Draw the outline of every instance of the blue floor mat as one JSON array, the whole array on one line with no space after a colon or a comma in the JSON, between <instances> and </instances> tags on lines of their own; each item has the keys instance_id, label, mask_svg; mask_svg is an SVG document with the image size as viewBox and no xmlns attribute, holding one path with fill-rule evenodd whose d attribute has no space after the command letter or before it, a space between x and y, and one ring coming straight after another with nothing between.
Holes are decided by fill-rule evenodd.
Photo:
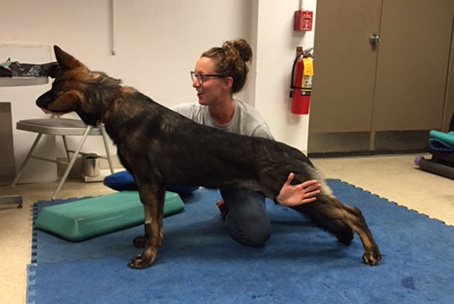
<instances>
[{"instance_id":1,"label":"blue floor mat","mask_svg":"<svg viewBox=\"0 0 454 304\"><path fill-rule=\"evenodd\" d=\"M32 260L29 266L29 280L27 288L27 303L262 303L447 303L454 303L454 228L338 180L327 180L337 197L343 202L361 209L384 257L376 267L363 265L361 258L363 249L357 236L349 247L339 244L334 237L319 229L299 214L290 209L277 206L268 200L267 207L272 223L273 234L264 248L250 248L233 241L226 232L215 203L220 197L218 191L198 190L184 199L186 208L183 212L164 219L164 242L152 267L141 271L129 269L126 264L129 259L140 251L132 246L132 239L143 231L141 225L78 243L72 243L38 230L33 230ZM39 213L39 203L34 206Z\"/></svg>"}]
</instances>

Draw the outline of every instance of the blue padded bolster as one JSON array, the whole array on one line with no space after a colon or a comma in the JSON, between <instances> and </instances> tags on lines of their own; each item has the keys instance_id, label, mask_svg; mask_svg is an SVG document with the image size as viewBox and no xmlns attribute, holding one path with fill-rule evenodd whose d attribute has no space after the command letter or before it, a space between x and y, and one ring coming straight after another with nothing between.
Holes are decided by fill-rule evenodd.
<instances>
[{"instance_id":1,"label":"blue padded bolster","mask_svg":"<svg viewBox=\"0 0 454 304\"><path fill-rule=\"evenodd\" d=\"M134 180L130 173L127 171L122 171L106 176L103 182L105 186L118 191L129 191L138 190ZM198 186L171 185L166 185L166 190L178 193L183 195L194 191L198 189Z\"/></svg>"}]
</instances>

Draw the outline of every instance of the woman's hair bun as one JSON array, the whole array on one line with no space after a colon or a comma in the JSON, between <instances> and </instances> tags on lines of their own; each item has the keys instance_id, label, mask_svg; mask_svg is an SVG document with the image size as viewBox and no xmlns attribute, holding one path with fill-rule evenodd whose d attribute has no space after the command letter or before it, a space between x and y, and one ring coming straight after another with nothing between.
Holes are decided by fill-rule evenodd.
<instances>
[{"instance_id":1,"label":"woman's hair bun","mask_svg":"<svg viewBox=\"0 0 454 304\"><path fill-rule=\"evenodd\" d=\"M227 53L225 54L232 53L235 58L236 56L235 52L244 62L248 62L251 61L253 52L250 46L246 40L241 38L239 39L224 42L224 43L222 47L225 51Z\"/></svg>"}]
</instances>

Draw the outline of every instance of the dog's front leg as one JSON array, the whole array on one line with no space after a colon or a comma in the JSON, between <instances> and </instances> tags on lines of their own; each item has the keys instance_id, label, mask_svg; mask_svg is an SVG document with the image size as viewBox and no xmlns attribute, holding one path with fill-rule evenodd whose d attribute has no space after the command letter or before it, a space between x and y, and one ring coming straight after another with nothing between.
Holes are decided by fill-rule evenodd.
<instances>
[{"instance_id":1,"label":"dog's front leg","mask_svg":"<svg viewBox=\"0 0 454 304\"><path fill-rule=\"evenodd\" d=\"M142 254L135 256L128 262L128 266L135 269L144 269L151 266L157 255L158 248L162 243L163 234L162 233L162 227L163 209L165 192L162 187L158 190L154 190L149 186L139 187L140 198L144 208L145 221L144 224L144 236L139 236L134 239L134 245L137 247L144 247Z\"/></svg>"}]
</instances>

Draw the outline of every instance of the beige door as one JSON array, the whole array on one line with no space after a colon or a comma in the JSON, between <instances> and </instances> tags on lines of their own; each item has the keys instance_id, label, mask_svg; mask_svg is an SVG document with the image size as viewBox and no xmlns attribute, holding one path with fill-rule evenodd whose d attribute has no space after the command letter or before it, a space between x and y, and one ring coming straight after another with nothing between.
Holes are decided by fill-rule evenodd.
<instances>
[{"instance_id":1,"label":"beige door","mask_svg":"<svg viewBox=\"0 0 454 304\"><path fill-rule=\"evenodd\" d=\"M310 154L325 153L362 153L389 151L408 151L422 149L427 145L428 130L441 128L445 96L454 11L454 0L351 0L347 1L325 0L317 3L317 20L315 38L315 71L311 107L308 150Z\"/></svg>"}]
</instances>

